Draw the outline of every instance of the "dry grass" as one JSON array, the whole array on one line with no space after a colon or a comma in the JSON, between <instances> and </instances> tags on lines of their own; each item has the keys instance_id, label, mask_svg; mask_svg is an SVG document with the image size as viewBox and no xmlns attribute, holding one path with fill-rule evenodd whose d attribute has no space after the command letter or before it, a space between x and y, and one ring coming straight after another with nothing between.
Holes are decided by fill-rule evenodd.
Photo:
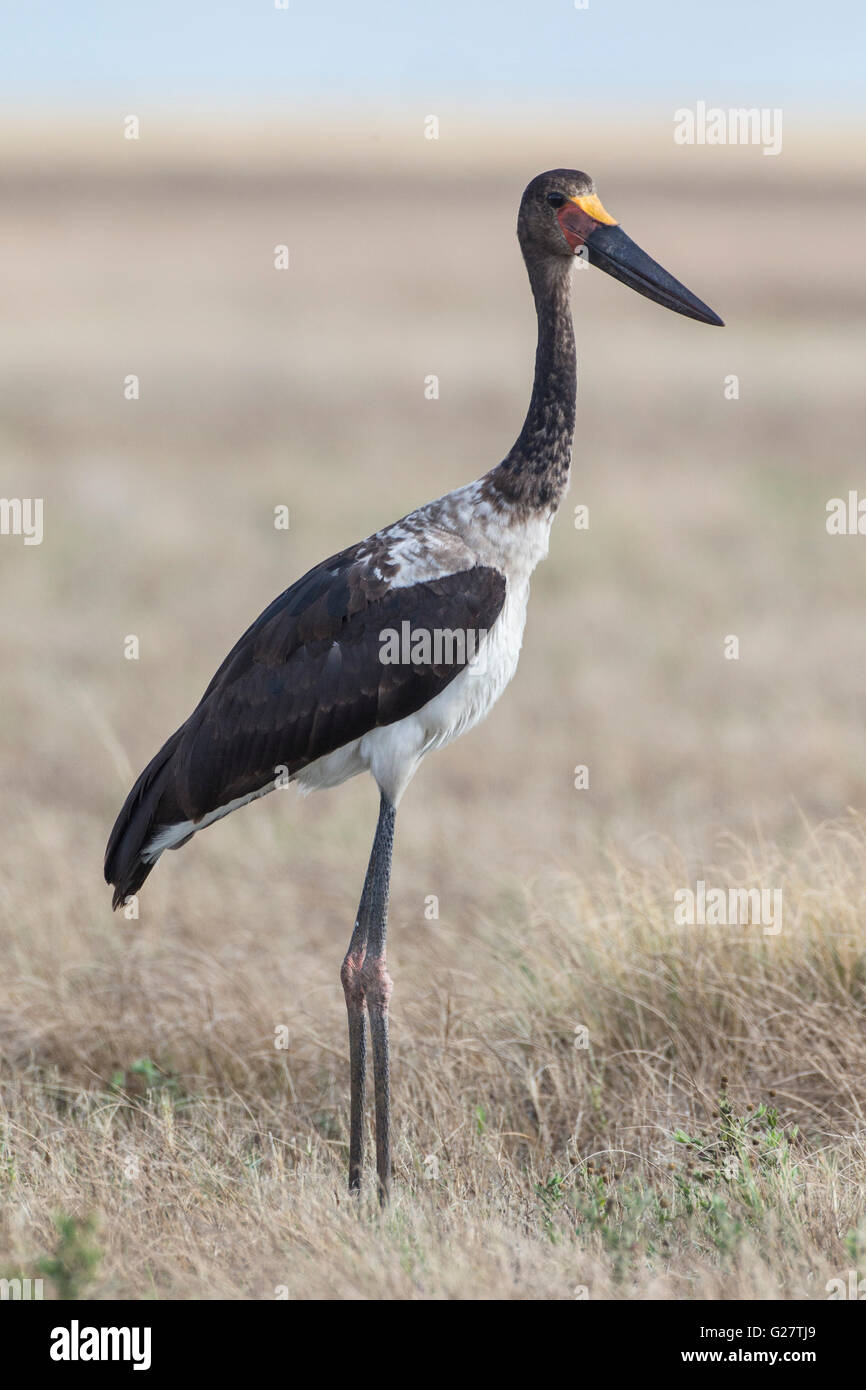
<instances>
[{"instance_id":1,"label":"dry grass","mask_svg":"<svg viewBox=\"0 0 866 1390\"><path fill-rule=\"evenodd\" d=\"M45 497L45 544L1 538L2 744L10 803L0 883L0 1275L27 1271L61 1244L59 1286L99 1297L406 1297L812 1297L864 1260L864 827L850 808L866 803L861 540L826 536L824 502L856 486L866 410L857 212L864 195L837 155L828 167L726 152L724 162L613 164L559 146L508 169L439 149L432 197L427 148L380 167L345 163L354 225L332 246L321 213L341 154L331 147L329 169L207 157L102 163L82 148L58 168L8 164L2 264L15 267L0 358L4 495ZM512 234L516 196L538 166L594 162L605 201L635 236L729 320L717 335L658 310L598 275L579 276L575 291L582 370L575 484L534 587L521 672L490 721L425 767L400 810L392 915L397 1193L386 1215L344 1195L347 1071L339 972L372 834L375 796L362 782L302 804L278 795L213 828L153 874L136 923L111 917L100 871L105 837L132 775L193 704L222 655L255 613L310 563L495 462L518 429L528 389L533 320ZM674 926L673 893L696 881L783 889L783 930ZM802 184L836 213L832 257L818 257L802 215ZM275 242L290 242L293 270L282 280L269 266ZM133 370L143 380L141 401L124 403L120 383ZM740 167L749 181L749 219L731 193ZM574 532L567 507L590 505L590 532ZM272 528L277 503L293 510L289 535ZM725 634L740 635L741 661L722 660ZM56 1215L95 1222L58 1237ZM440 375L440 401L423 400L426 373ZM724 401L722 379L740 375L740 401ZM590 765L590 790L573 790L575 764ZM127 633L140 636L141 660L123 660Z\"/></svg>"},{"instance_id":2,"label":"dry grass","mask_svg":"<svg viewBox=\"0 0 866 1390\"><path fill-rule=\"evenodd\" d=\"M7 1266L27 1273L56 1242L51 1213L97 1214L101 1263L83 1290L97 1296L272 1297L280 1285L293 1297L572 1297L582 1285L591 1297L815 1297L866 1254L864 1139L866 1067L863 925L866 825L855 819L815 832L795 859L731 844L709 880L718 887L756 881L782 888L783 930L773 937L757 926L692 928L673 925L673 892L689 879L678 860L651 870L614 860L593 879L553 878L503 900L497 915L474 922L469 951L456 924L430 920L403 934L395 1016L396 1196L387 1214L345 1195L346 1093L339 993L279 957L267 925L213 947L187 917L134 934L91 928L57 949L53 923L36 903L14 937L29 974L19 976L4 1052L2 1096L2 1231ZM244 888L222 885L225 917L244 913ZM289 1025L289 1049L274 1048L274 1025Z\"/></svg>"}]
</instances>

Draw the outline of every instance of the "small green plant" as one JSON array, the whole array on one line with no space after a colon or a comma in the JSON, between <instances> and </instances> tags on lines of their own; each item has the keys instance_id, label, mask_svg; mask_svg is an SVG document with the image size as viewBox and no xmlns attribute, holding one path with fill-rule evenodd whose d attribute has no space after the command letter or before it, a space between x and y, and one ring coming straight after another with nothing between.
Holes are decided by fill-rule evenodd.
<instances>
[{"instance_id":1,"label":"small green plant","mask_svg":"<svg viewBox=\"0 0 866 1390\"><path fill-rule=\"evenodd\" d=\"M866 1266L866 1221L857 1228L848 1232L844 1241L846 1251L859 1276L861 1270Z\"/></svg>"},{"instance_id":2,"label":"small green plant","mask_svg":"<svg viewBox=\"0 0 866 1390\"><path fill-rule=\"evenodd\" d=\"M598 1173L591 1165L582 1191L575 1191L572 1203L579 1227L597 1234L604 1248L612 1257L614 1278L620 1283L634 1265L638 1256L643 1253L653 1232L658 1211L656 1193L646 1190L638 1180L617 1180L605 1164Z\"/></svg>"},{"instance_id":3,"label":"small green plant","mask_svg":"<svg viewBox=\"0 0 866 1390\"><path fill-rule=\"evenodd\" d=\"M321 1110L314 1113L312 1123L318 1133L326 1139L338 1139L341 1134L341 1128L338 1116L332 1110Z\"/></svg>"},{"instance_id":4,"label":"small green plant","mask_svg":"<svg viewBox=\"0 0 866 1390\"><path fill-rule=\"evenodd\" d=\"M797 1128L785 1129L773 1104L734 1106L727 1094L725 1078L708 1127L688 1134L680 1128L671 1135L676 1147L675 1160L667 1165L669 1176L665 1182L663 1165L655 1167L652 1181L617 1174L611 1165L590 1160L563 1174L557 1169L546 1180L535 1184L542 1224L551 1241L594 1239L611 1256L615 1279L622 1280L642 1262L655 1270L666 1262L677 1245L703 1249L722 1262L732 1258L749 1232L759 1233L765 1220L783 1205L794 1203L803 1183L793 1149Z\"/></svg>"},{"instance_id":5,"label":"small green plant","mask_svg":"<svg viewBox=\"0 0 866 1390\"><path fill-rule=\"evenodd\" d=\"M66 1300L80 1299L87 1284L92 1280L101 1257L100 1249L92 1242L95 1231L95 1219L91 1216L79 1220L70 1216L58 1215L55 1220L59 1236L59 1241L52 1256L39 1258L36 1266L42 1274L53 1282L59 1299Z\"/></svg>"},{"instance_id":6,"label":"small green plant","mask_svg":"<svg viewBox=\"0 0 866 1390\"><path fill-rule=\"evenodd\" d=\"M716 1185L722 1183L738 1185L743 1196L754 1186L755 1177L787 1169L795 1179L797 1174L791 1147L798 1134L795 1126L786 1131L779 1123L778 1109L764 1104L746 1105L744 1113L737 1113L723 1089L713 1113L716 1127L690 1135L678 1128L672 1136L675 1142L689 1150L689 1174L701 1182Z\"/></svg>"},{"instance_id":7,"label":"small green plant","mask_svg":"<svg viewBox=\"0 0 866 1390\"><path fill-rule=\"evenodd\" d=\"M543 1224L551 1240L555 1243L560 1239L555 1215L568 1195L563 1177L559 1172L555 1172L545 1183L535 1183L534 1189L541 1202Z\"/></svg>"},{"instance_id":8,"label":"small green plant","mask_svg":"<svg viewBox=\"0 0 866 1390\"><path fill-rule=\"evenodd\" d=\"M110 1090L124 1095L137 1096L160 1094L167 1095L173 1103L183 1099L183 1089L176 1073L171 1070L164 1070L147 1056L134 1062L126 1068L118 1068L112 1075L109 1085Z\"/></svg>"},{"instance_id":9,"label":"small green plant","mask_svg":"<svg viewBox=\"0 0 866 1390\"><path fill-rule=\"evenodd\" d=\"M780 1123L776 1106L749 1103L736 1110L727 1093L727 1078L723 1076L721 1089L712 1116L715 1125L691 1135L677 1129L671 1137L686 1150L686 1164L675 1168L674 1181L680 1209L687 1215L703 1213L707 1230L718 1252L730 1254L751 1226L757 1227L780 1194L795 1192L799 1186L799 1170L791 1148L797 1137L796 1126L786 1130Z\"/></svg>"},{"instance_id":10,"label":"small green plant","mask_svg":"<svg viewBox=\"0 0 866 1390\"><path fill-rule=\"evenodd\" d=\"M612 1255L614 1275L617 1280L622 1280L645 1244L649 1231L647 1212L654 1203L654 1194L645 1190L638 1181L617 1181L606 1165L597 1170L594 1163L590 1162L567 1178L557 1170L545 1182L535 1184L534 1189L540 1200L542 1223L551 1242L558 1244L568 1235L581 1241L588 1236L597 1238L605 1250Z\"/></svg>"}]
</instances>

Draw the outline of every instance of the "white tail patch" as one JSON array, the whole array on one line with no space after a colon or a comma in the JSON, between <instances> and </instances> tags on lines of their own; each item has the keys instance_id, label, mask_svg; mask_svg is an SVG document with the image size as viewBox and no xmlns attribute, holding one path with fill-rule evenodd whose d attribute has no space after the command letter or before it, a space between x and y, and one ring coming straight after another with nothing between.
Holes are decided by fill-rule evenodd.
<instances>
[{"instance_id":1,"label":"white tail patch","mask_svg":"<svg viewBox=\"0 0 866 1390\"><path fill-rule=\"evenodd\" d=\"M228 803L208 813L196 822L188 820L161 827L142 851L141 858L145 863L154 863L164 850L179 848L196 833L226 815L274 790L274 783L270 782L264 787L253 793L234 799Z\"/></svg>"}]
</instances>

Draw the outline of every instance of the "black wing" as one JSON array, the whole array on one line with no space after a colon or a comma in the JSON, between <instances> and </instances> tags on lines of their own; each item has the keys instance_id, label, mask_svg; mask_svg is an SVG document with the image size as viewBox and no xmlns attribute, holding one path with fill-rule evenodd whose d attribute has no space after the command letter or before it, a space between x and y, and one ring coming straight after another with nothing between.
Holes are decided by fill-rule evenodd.
<instances>
[{"instance_id":1,"label":"black wing","mask_svg":"<svg viewBox=\"0 0 866 1390\"><path fill-rule=\"evenodd\" d=\"M141 852L160 827L203 818L206 814L275 783L278 768L286 767L290 775L372 730L410 715L431 700L455 678L467 663L451 659L446 664L382 663L382 632L410 621L412 630L490 631L505 599L505 577L493 567L478 566L401 588L392 588L385 559L378 566L356 546L313 569L273 602L248 629L222 663L190 718L175 732L137 780L112 831L106 852L105 879L117 885L115 905L141 884L152 866L141 861Z\"/></svg>"}]
</instances>

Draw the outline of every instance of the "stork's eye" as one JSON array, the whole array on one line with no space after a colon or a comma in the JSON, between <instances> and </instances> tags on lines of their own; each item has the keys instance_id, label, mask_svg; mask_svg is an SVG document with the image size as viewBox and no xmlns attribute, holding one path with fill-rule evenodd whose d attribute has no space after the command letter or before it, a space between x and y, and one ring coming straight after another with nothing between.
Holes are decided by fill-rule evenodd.
<instances>
[{"instance_id":1,"label":"stork's eye","mask_svg":"<svg viewBox=\"0 0 866 1390\"><path fill-rule=\"evenodd\" d=\"M557 208L562 207L567 200L564 194L556 192L552 192L546 195L546 200L552 207Z\"/></svg>"}]
</instances>

